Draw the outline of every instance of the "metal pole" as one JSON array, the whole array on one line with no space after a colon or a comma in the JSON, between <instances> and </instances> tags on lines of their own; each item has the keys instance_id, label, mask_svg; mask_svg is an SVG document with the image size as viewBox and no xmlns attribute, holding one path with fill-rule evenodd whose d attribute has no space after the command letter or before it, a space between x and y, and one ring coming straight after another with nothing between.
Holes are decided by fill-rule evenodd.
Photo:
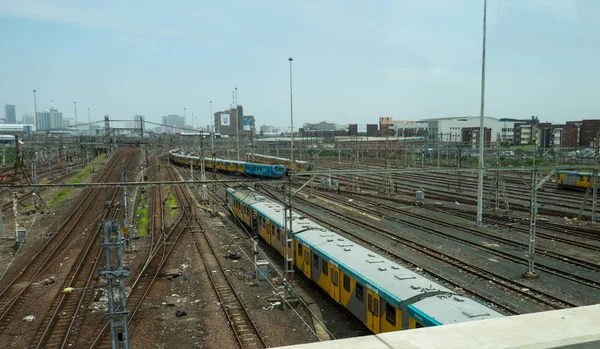
<instances>
[{"instance_id":1,"label":"metal pole","mask_svg":"<svg viewBox=\"0 0 600 349\"><path fill-rule=\"evenodd\" d=\"M295 166L294 155L294 131L293 110L293 104L292 83L292 66L293 58L291 57L288 59L290 63L290 107L291 129L291 144L290 142L291 150L291 157L290 155L291 167L292 171L296 170Z\"/></svg>"},{"instance_id":2,"label":"metal pole","mask_svg":"<svg viewBox=\"0 0 600 349\"><path fill-rule=\"evenodd\" d=\"M91 134L91 121L90 112L90 108L87 108L88 114L88 129L90 132L90 136Z\"/></svg>"},{"instance_id":3,"label":"metal pole","mask_svg":"<svg viewBox=\"0 0 600 349\"><path fill-rule=\"evenodd\" d=\"M75 132L77 132L77 123L78 125L77 117L77 113L76 102L74 102L74 106L75 122Z\"/></svg>"},{"instance_id":4,"label":"metal pole","mask_svg":"<svg viewBox=\"0 0 600 349\"><path fill-rule=\"evenodd\" d=\"M531 197L530 220L529 242L528 251L528 268L527 272L522 275L526 278L534 279L539 277L535 270L535 241L536 229L537 207L537 170L534 168L531 175Z\"/></svg>"},{"instance_id":5,"label":"metal pole","mask_svg":"<svg viewBox=\"0 0 600 349\"><path fill-rule=\"evenodd\" d=\"M235 105L236 123L236 132L237 152L237 159L239 162L240 158L240 151L239 132L239 124L240 116L238 112L239 110L237 106L237 87L235 87L235 97L234 101Z\"/></svg>"},{"instance_id":6,"label":"metal pole","mask_svg":"<svg viewBox=\"0 0 600 349\"><path fill-rule=\"evenodd\" d=\"M17 237L18 233L17 233L19 225L18 222L18 210L17 212L18 204L17 191L13 191L13 210L15 229L15 239L17 239Z\"/></svg>"},{"instance_id":7,"label":"metal pole","mask_svg":"<svg viewBox=\"0 0 600 349\"><path fill-rule=\"evenodd\" d=\"M593 176L593 180L592 184L593 188L593 195L592 208L591 219L592 223L596 223L597 200L598 194L597 188L598 180L598 169L599 157L598 153L600 149L600 144L599 146L600 138L600 133L598 133L596 139L595 163L594 167Z\"/></svg>"},{"instance_id":8,"label":"metal pole","mask_svg":"<svg viewBox=\"0 0 600 349\"><path fill-rule=\"evenodd\" d=\"M485 141L484 120L484 108L485 86L485 69L486 47L486 32L487 0L484 0L483 34L482 65L481 92L480 124L479 139L480 143L479 146L479 164L477 210L477 219L476 223L477 227L482 227L483 223L483 188L484 166L484 145Z\"/></svg>"},{"instance_id":9,"label":"metal pole","mask_svg":"<svg viewBox=\"0 0 600 349\"><path fill-rule=\"evenodd\" d=\"M211 156L214 156L215 150L214 146L215 134L215 130L214 117L212 111L212 101L210 101L210 111L212 132L211 133Z\"/></svg>"},{"instance_id":10,"label":"metal pole","mask_svg":"<svg viewBox=\"0 0 600 349\"><path fill-rule=\"evenodd\" d=\"M38 120L37 107L36 95L36 91L34 88L33 92L34 98L34 106L35 120L36 132L39 132Z\"/></svg>"}]
</instances>

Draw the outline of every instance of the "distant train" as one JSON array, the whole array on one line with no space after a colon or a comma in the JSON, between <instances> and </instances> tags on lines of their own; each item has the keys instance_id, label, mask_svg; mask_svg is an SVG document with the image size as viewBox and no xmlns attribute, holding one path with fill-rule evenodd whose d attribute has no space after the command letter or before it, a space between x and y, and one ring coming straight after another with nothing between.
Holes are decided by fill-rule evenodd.
<instances>
[{"instance_id":1,"label":"distant train","mask_svg":"<svg viewBox=\"0 0 600 349\"><path fill-rule=\"evenodd\" d=\"M593 181L593 174L589 173L574 171L563 170L561 171L557 171L556 176L556 181L559 188L576 188L587 189Z\"/></svg>"},{"instance_id":2,"label":"distant train","mask_svg":"<svg viewBox=\"0 0 600 349\"><path fill-rule=\"evenodd\" d=\"M250 162L260 163L273 164L285 165L287 170L292 170L291 165L291 159L283 158L272 156L253 153L246 153L246 160ZM300 160L295 160L296 166L296 171L309 171L312 169L310 163Z\"/></svg>"},{"instance_id":3,"label":"distant train","mask_svg":"<svg viewBox=\"0 0 600 349\"><path fill-rule=\"evenodd\" d=\"M245 174L251 176L270 178L280 178L284 177L286 171L284 165L272 165L253 163L241 161L222 159L215 159L208 157L204 157L204 163L205 169L212 169L214 168L219 171ZM173 163L185 166L190 166L190 162L195 167L201 167L201 157L197 156L181 154L178 150L176 150L169 153L169 158Z\"/></svg>"},{"instance_id":4,"label":"distant train","mask_svg":"<svg viewBox=\"0 0 600 349\"><path fill-rule=\"evenodd\" d=\"M333 299L346 308L374 333L386 332L430 326L434 326L502 317L505 316L469 298L465 297L390 260L294 212L292 218L293 237L292 242L295 252L287 257L293 259L295 267L327 293ZM282 205L269 200L250 189L237 190L230 187L227 191L227 203L234 215L282 255L286 255L286 236Z\"/></svg>"}]
</instances>

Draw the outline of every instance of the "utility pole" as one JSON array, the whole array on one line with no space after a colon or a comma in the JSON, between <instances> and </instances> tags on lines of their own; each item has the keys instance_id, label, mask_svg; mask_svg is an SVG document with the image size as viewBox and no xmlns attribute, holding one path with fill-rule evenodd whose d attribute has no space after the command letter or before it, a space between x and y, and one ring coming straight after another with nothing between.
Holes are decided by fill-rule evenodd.
<instances>
[{"instance_id":1,"label":"utility pole","mask_svg":"<svg viewBox=\"0 0 600 349\"><path fill-rule=\"evenodd\" d=\"M535 270L535 245L536 231L537 209L537 170L534 165L531 176L531 180L530 221L529 239L528 254L528 270L523 275L523 277L531 279L539 278L539 274Z\"/></svg>"},{"instance_id":2,"label":"utility pole","mask_svg":"<svg viewBox=\"0 0 600 349\"><path fill-rule=\"evenodd\" d=\"M211 156L215 157L214 156L215 150L214 146L215 134L215 128L214 117L212 111L212 101L210 101L210 113L212 130L211 135Z\"/></svg>"},{"instance_id":3,"label":"utility pole","mask_svg":"<svg viewBox=\"0 0 600 349\"><path fill-rule=\"evenodd\" d=\"M129 349L128 323L127 318L128 313L126 305L125 280L131 272L127 269L123 268L123 261L122 254L123 244L121 234L128 236L128 228L120 228L117 221L104 221L104 240L101 246L105 254L105 268L99 270L99 275L106 277L107 281L108 310L111 332L111 344L113 349L120 348ZM116 266L112 267L111 250L116 250ZM118 307L115 307L116 304L114 290L115 286L119 288Z\"/></svg>"},{"instance_id":4,"label":"utility pole","mask_svg":"<svg viewBox=\"0 0 600 349\"><path fill-rule=\"evenodd\" d=\"M239 162L240 158L240 147L239 130L239 126L240 126L239 122L240 120L239 109L237 105L237 87L235 87L235 93L234 102L235 106L236 122L236 131L237 151L237 159Z\"/></svg>"},{"instance_id":5,"label":"utility pole","mask_svg":"<svg viewBox=\"0 0 600 349\"><path fill-rule=\"evenodd\" d=\"M18 206L18 202L17 191L13 191L12 193L13 203L13 210L15 229L15 239L19 238L18 237L19 226L18 221L18 209L17 211Z\"/></svg>"},{"instance_id":6,"label":"utility pole","mask_svg":"<svg viewBox=\"0 0 600 349\"><path fill-rule=\"evenodd\" d=\"M90 108L87 108L88 114L88 130L90 133L91 136L91 123Z\"/></svg>"},{"instance_id":7,"label":"utility pole","mask_svg":"<svg viewBox=\"0 0 600 349\"><path fill-rule=\"evenodd\" d=\"M76 100L74 103L74 107L75 123L75 132L77 132L77 123L78 125L77 117L77 113Z\"/></svg>"},{"instance_id":8,"label":"utility pole","mask_svg":"<svg viewBox=\"0 0 600 349\"><path fill-rule=\"evenodd\" d=\"M284 257L285 261L284 271L286 286L286 291L290 297L294 279L294 251L292 219L292 189L291 176L288 176L288 180L287 191L285 200L284 221L286 238L285 239L285 253Z\"/></svg>"},{"instance_id":9,"label":"utility pole","mask_svg":"<svg viewBox=\"0 0 600 349\"><path fill-rule=\"evenodd\" d=\"M296 169L294 158L294 131L293 110L293 100L292 85L293 87L292 80L292 66L293 58L291 57L288 59L290 63L290 107L291 129L291 140L290 144L291 148L291 154L290 158L291 162L291 167L292 171L295 171Z\"/></svg>"},{"instance_id":10,"label":"utility pole","mask_svg":"<svg viewBox=\"0 0 600 349\"><path fill-rule=\"evenodd\" d=\"M34 101L34 106L35 120L36 132L39 132L39 124L37 110L36 92L35 88L33 91Z\"/></svg>"},{"instance_id":11,"label":"utility pole","mask_svg":"<svg viewBox=\"0 0 600 349\"><path fill-rule=\"evenodd\" d=\"M124 213L124 218L123 216L124 225L123 223L124 228L128 229L129 227L129 216L128 197L128 193L127 186L123 185L122 190L122 194ZM121 182L124 183L126 182L126 166L123 162L122 167L122 171ZM130 242L129 235L127 238L126 247L129 248L130 246Z\"/></svg>"},{"instance_id":12,"label":"utility pole","mask_svg":"<svg viewBox=\"0 0 600 349\"><path fill-rule=\"evenodd\" d=\"M486 47L486 32L487 0L484 0L483 32L482 64L481 87L481 97L480 120L480 124L479 137L480 141L479 148L478 194L477 203L477 218L476 223L477 227L483 227L483 188L484 166L484 145L485 141L484 118L485 85L485 69Z\"/></svg>"},{"instance_id":13,"label":"utility pole","mask_svg":"<svg viewBox=\"0 0 600 349\"><path fill-rule=\"evenodd\" d=\"M38 152L39 151L35 151L34 159L32 162L32 180L33 184L38 184L37 172ZM33 195L32 193L33 199L33 205L36 210L38 209L39 203L38 193L38 189L36 188L37 189L33 189Z\"/></svg>"},{"instance_id":14,"label":"utility pole","mask_svg":"<svg viewBox=\"0 0 600 349\"><path fill-rule=\"evenodd\" d=\"M592 183L593 187L593 191L592 210L591 219L592 223L596 224L596 218L597 204L598 192L597 188L598 182L598 173L599 155L598 153L600 149L600 131L596 137L596 141L595 162L593 174L593 181Z\"/></svg>"}]
</instances>

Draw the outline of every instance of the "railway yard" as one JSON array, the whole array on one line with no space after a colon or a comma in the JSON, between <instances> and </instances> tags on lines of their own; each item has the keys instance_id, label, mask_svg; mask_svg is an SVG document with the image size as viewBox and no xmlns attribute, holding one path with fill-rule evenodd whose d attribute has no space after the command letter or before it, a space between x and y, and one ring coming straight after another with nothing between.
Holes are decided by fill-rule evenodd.
<instances>
[{"instance_id":1,"label":"railway yard","mask_svg":"<svg viewBox=\"0 0 600 349\"><path fill-rule=\"evenodd\" d=\"M148 141L93 149L69 159L58 153L52 171L48 161L38 163L37 175L40 186L29 186L29 163L4 168L5 183L1 190L4 239L0 241L0 342L6 348L111 348L110 296L106 275L98 272L115 266L106 264L106 258L122 258L103 247L123 245L122 264L129 275L124 280L128 341L133 348L264 348L344 338L445 323L444 316L426 312L428 301L453 302L448 309L462 309L462 314L473 313L468 320L448 319L449 323L498 316L510 316L600 303L600 229L593 219L591 199L585 191L558 188L555 174L549 169L539 169L536 195L537 215L531 213L531 170L489 167L484 180L483 227L477 227L477 169L419 164L405 167L406 161L387 161L380 157L355 158L335 156L307 157L313 171L285 171L285 165L226 160L230 150L217 143L215 155L211 158L209 149L185 153L178 144ZM105 245L106 221L118 221L124 238ZM363 272L351 267L362 249L368 254ZM399 284L418 295L408 298L399 296ZM25 229L25 243L16 243L15 230ZM532 216L535 220L534 254L532 249ZM535 263L535 277L523 277ZM393 290L384 288L386 282L395 285Z\"/></svg>"}]
</instances>

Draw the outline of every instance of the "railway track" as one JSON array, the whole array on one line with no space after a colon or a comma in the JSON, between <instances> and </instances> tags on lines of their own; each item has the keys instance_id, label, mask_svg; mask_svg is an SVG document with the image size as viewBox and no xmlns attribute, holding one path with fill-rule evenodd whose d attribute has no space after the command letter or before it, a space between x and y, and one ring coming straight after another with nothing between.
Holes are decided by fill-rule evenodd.
<instances>
[{"instance_id":1,"label":"railway track","mask_svg":"<svg viewBox=\"0 0 600 349\"><path fill-rule=\"evenodd\" d=\"M152 286L159 275L162 268L168 259L177 242L185 232L190 232L193 219L192 203L189 197L181 186L178 185L171 187L175 189L176 197L180 205L181 211L171 229L163 233L159 238L155 239L155 246L151 255L131 287L131 291L127 296L127 307L130 309L128 319L128 323L133 329L132 322L138 320L135 316L141 308L144 300L150 291ZM94 348L111 348L109 328L109 324L107 321L99 332L94 335L88 343L79 347ZM174 173L169 166L168 170L172 179L176 178Z\"/></svg>"},{"instance_id":2,"label":"railway track","mask_svg":"<svg viewBox=\"0 0 600 349\"><path fill-rule=\"evenodd\" d=\"M86 191L82 198L77 205L75 210L67 217L63 223L49 239L20 271L11 271L15 276L2 287L3 291L0 294L0 330L4 331L10 322L12 321L17 310L26 300L36 279L38 279L60 255L69 243L76 239L71 238L78 224L89 213L104 193L99 189L94 188ZM124 157L126 152L122 152L115 156L99 175L99 181L107 181L111 174L111 169Z\"/></svg>"},{"instance_id":3,"label":"railway track","mask_svg":"<svg viewBox=\"0 0 600 349\"><path fill-rule=\"evenodd\" d=\"M403 173L390 175L395 187L402 190L413 191L421 187L429 190L436 197L443 200L451 200L463 203L473 204L477 199L476 178L467 174L462 174L462 184L458 184L457 176L440 173L427 173L426 177L420 174ZM539 212L548 214L561 216L566 209L576 212L580 209L583 194L575 195L571 192L562 190L550 189L547 184L543 190L538 192ZM530 191L522 181L523 185L505 185L512 209L522 211L528 211ZM386 175L377 176L357 175L362 187L367 183L370 188L376 190L382 186L382 180L388 179ZM328 168L335 169L349 169L344 164L333 163L322 165ZM455 188L462 187L461 192L448 195L442 193L452 194L447 190L451 186ZM484 184L484 193L487 197L491 184L486 180ZM346 183L351 182L346 175L337 178ZM355 168L366 169L364 165L354 165ZM493 168L487 169L488 174L495 172ZM554 190L550 193L543 191ZM380 166L381 170L386 167Z\"/></svg>"},{"instance_id":4,"label":"railway track","mask_svg":"<svg viewBox=\"0 0 600 349\"><path fill-rule=\"evenodd\" d=\"M235 335L240 348L247 349L266 348L267 346L261 333L257 328L250 315L234 288L213 246L202 227L200 222L196 219L197 224L200 226L200 232L193 232L194 243L203 262L212 287L216 294L223 310L227 317L231 328Z\"/></svg>"},{"instance_id":5,"label":"railway track","mask_svg":"<svg viewBox=\"0 0 600 349\"><path fill-rule=\"evenodd\" d=\"M232 283L223 266L210 240L207 236L201 222L195 217L196 223L199 228L199 232L193 232L193 238L200 257L204 264L207 275L213 289L229 322L231 328L240 347L244 349L268 348L263 336L252 319L248 310L235 290ZM208 192L218 201L225 201L218 194L209 189ZM240 178L239 176L223 175L230 179ZM190 170L182 169L187 175Z\"/></svg>"},{"instance_id":6,"label":"railway track","mask_svg":"<svg viewBox=\"0 0 600 349\"><path fill-rule=\"evenodd\" d=\"M84 291L71 294L58 294L43 320L31 346L37 348L62 348L69 347L69 339L78 337L82 327L85 315L84 306L92 303L94 291ZM103 252L101 245L103 234L103 227L101 222L107 219L115 220L119 212L115 204L119 202L120 188L110 189L110 207L100 214L97 224L74 269L61 288L71 287L76 288L86 288L98 285L94 280L97 276L97 268L103 264ZM133 170L135 163L132 159L136 153L132 152L125 161L129 171Z\"/></svg>"},{"instance_id":7,"label":"railway track","mask_svg":"<svg viewBox=\"0 0 600 349\"><path fill-rule=\"evenodd\" d=\"M522 265L527 265L527 259L510 253L500 251L494 248L488 247L480 243L476 243L467 239L458 237L444 229L431 228L427 228L422 225L406 219L395 216L385 215L376 210L366 207L343 201L329 195L325 195L321 193L321 195L346 206L374 215L418 229L423 230L442 237L495 255ZM371 205L376 205L381 208L406 216L411 217L431 223L437 227L438 226L449 228L498 242L510 246L517 247L524 251L527 249L527 245L522 243L498 236L482 231L469 228L459 224L449 222L429 216L424 215L382 204L376 201L366 199L358 195L352 195L356 200L360 200ZM588 286L594 288L600 289L600 285L598 281L574 273L570 273L558 268L546 265L538 260L536 264L538 269ZM595 272L600 270L600 265L581 259L571 256L567 256L557 252L545 250L537 251L538 254L547 256L563 263L572 264L589 270Z\"/></svg>"}]
</instances>

